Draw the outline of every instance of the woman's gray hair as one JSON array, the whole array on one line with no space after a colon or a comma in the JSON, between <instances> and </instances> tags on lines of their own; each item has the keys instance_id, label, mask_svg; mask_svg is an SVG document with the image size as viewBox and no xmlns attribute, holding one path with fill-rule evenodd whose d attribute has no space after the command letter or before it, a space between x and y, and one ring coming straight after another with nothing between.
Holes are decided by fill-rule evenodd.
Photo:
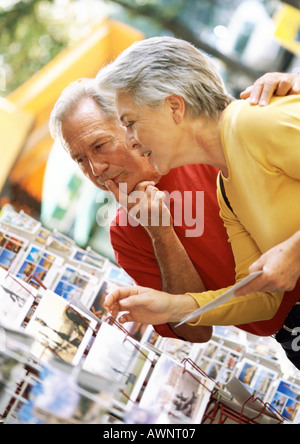
<instances>
[{"instance_id":1,"label":"woman's gray hair","mask_svg":"<svg viewBox=\"0 0 300 444\"><path fill-rule=\"evenodd\" d=\"M101 89L113 91L113 93L124 92L130 93L137 105L145 104L152 107L159 107L167 97L173 94L182 96L185 100L189 117L196 118L201 115L211 119L217 117L233 99L226 91L221 77L213 61L188 42L171 37L155 37L137 42L127 49L113 62L102 69L97 77Z\"/></svg>"},{"instance_id":2,"label":"woman's gray hair","mask_svg":"<svg viewBox=\"0 0 300 444\"><path fill-rule=\"evenodd\" d=\"M65 119L71 116L77 109L83 99L89 98L94 100L96 104L98 104L106 118L109 119L117 120L114 95L106 91L101 91L95 78L82 78L72 83L64 89L56 103L51 114L49 125L50 133L53 139L58 139L65 145L62 134L62 125Z\"/></svg>"}]
</instances>

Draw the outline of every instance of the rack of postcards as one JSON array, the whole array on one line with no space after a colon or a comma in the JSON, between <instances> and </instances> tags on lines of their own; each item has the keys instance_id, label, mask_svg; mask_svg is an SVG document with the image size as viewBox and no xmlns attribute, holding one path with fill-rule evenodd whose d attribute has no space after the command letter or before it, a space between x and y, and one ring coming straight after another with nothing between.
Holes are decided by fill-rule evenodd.
<instances>
[{"instance_id":1,"label":"rack of postcards","mask_svg":"<svg viewBox=\"0 0 300 444\"><path fill-rule=\"evenodd\" d=\"M196 344L158 336L152 327L134 323L126 324L126 329L105 311L103 304L106 295L118 286L133 285L132 279L121 269L91 249L81 249L69 238L56 231L47 230L42 224L22 212L17 212L9 205L2 209L0 217L0 420L7 424L184 424L217 423L298 423L300 400L300 382L293 368L283 371L272 338L261 341L256 337L251 341L246 333L234 328L215 327L213 339L208 344Z\"/></svg>"}]
</instances>

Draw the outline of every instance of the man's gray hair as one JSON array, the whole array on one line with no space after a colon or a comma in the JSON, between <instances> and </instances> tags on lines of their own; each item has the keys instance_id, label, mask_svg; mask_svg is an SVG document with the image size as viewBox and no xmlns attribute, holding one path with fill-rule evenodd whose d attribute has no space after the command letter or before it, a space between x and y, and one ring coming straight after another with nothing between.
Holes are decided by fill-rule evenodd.
<instances>
[{"instance_id":1,"label":"man's gray hair","mask_svg":"<svg viewBox=\"0 0 300 444\"><path fill-rule=\"evenodd\" d=\"M51 114L49 125L50 133L53 139L62 141L61 142L65 145L62 134L62 123L75 112L82 101L89 98L94 100L96 104L98 104L105 117L109 119L117 120L114 95L106 91L101 91L95 78L82 78L72 83L64 89L56 103Z\"/></svg>"},{"instance_id":2,"label":"man's gray hair","mask_svg":"<svg viewBox=\"0 0 300 444\"><path fill-rule=\"evenodd\" d=\"M145 104L152 107L158 107L163 104L167 97L173 94L179 95L184 98L189 116L195 119L201 115L211 119L217 117L233 99L226 91L221 77L213 61L188 42L171 37L155 37L137 42L127 49L113 62L102 69L97 76L100 88L114 93L125 92L130 93L137 105Z\"/></svg>"}]
</instances>

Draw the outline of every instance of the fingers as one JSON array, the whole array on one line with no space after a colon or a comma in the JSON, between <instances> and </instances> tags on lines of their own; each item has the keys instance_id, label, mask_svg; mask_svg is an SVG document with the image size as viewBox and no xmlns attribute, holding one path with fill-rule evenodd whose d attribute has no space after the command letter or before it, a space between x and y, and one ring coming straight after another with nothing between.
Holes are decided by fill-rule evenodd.
<instances>
[{"instance_id":1,"label":"fingers","mask_svg":"<svg viewBox=\"0 0 300 444\"><path fill-rule=\"evenodd\" d=\"M293 86L293 84L291 84L291 81L289 76L283 76L278 84L276 91L276 95L279 96L285 96L289 94Z\"/></svg>"},{"instance_id":2,"label":"fingers","mask_svg":"<svg viewBox=\"0 0 300 444\"><path fill-rule=\"evenodd\" d=\"M275 92L277 87L277 83L275 83L272 81L262 82L258 81L254 83L250 96L250 102L253 106L258 104L261 106L265 106L270 103L270 101Z\"/></svg>"},{"instance_id":3,"label":"fingers","mask_svg":"<svg viewBox=\"0 0 300 444\"><path fill-rule=\"evenodd\" d=\"M113 180L109 179L105 181L105 186L106 188L120 204L126 208L128 207L129 199L130 195L134 195L135 192L141 192L145 193L154 189L155 182L151 181L146 181L138 183L134 189L130 194L128 197L127 192L127 184L122 184L122 183L117 186ZM121 186L124 185L124 187Z\"/></svg>"},{"instance_id":4,"label":"fingers","mask_svg":"<svg viewBox=\"0 0 300 444\"><path fill-rule=\"evenodd\" d=\"M252 90L252 86L248 86L250 87L247 87L244 91L240 93L240 98L244 100L245 100L250 97L251 92Z\"/></svg>"},{"instance_id":5,"label":"fingers","mask_svg":"<svg viewBox=\"0 0 300 444\"><path fill-rule=\"evenodd\" d=\"M154 188L155 184L155 182L153 181L144 181L137 184L134 189L136 191L141 191L145 192L148 189Z\"/></svg>"},{"instance_id":6,"label":"fingers","mask_svg":"<svg viewBox=\"0 0 300 444\"><path fill-rule=\"evenodd\" d=\"M119 312L120 310L120 301L131 296L132 295L137 295L139 291L139 287L122 287L124 288L119 288L114 291L111 293L105 298L104 305L107 309L111 311L115 311Z\"/></svg>"},{"instance_id":7,"label":"fingers","mask_svg":"<svg viewBox=\"0 0 300 444\"><path fill-rule=\"evenodd\" d=\"M289 94L300 94L300 75L298 75L295 80L291 90Z\"/></svg>"},{"instance_id":8,"label":"fingers","mask_svg":"<svg viewBox=\"0 0 300 444\"><path fill-rule=\"evenodd\" d=\"M113 317L117 318L121 311L121 316L117 319L121 323L132 322L151 323L149 320L149 310L148 306L152 299L151 298L148 293L151 289L140 287L126 287L124 288L120 288L109 294L105 300L104 305L110 312Z\"/></svg>"},{"instance_id":9,"label":"fingers","mask_svg":"<svg viewBox=\"0 0 300 444\"><path fill-rule=\"evenodd\" d=\"M276 89L276 88L273 83L264 83L260 81L256 81L253 85L249 87L244 91L240 94L240 98L244 100L250 98L250 101L251 105L259 105L263 106L267 105L270 101Z\"/></svg>"},{"instance_id":10,"label":"fingers","mask_svg":"<svg viewBox=\"0 0 300 444\"><path fill-rule=\"evenodd\" d=\"M123 194L119 189L119 188L115 183L113 180L106 180L105 183L105 185L107 189L119 203L120 200L120 196ZM127 195L126 195L122 196L125 197L126 196L126 200L127 200Z\"/></svg>"},{"instance_id":11,"label":"fingers","mask_svg":"<svg viewBox=\"0 0 300 444\"><path fill-rule=\"evenodd\" d=\"M250 98L250 104L255 105L265 106L270 103L271 99L274 95L283 97L290 94L300 94L300 76L288 73L285 74L281 73L268 73L263 76L255 82L255 83L240 94L241 99L246 99Z\"/></svg>"},{"instance_id":12,"label":"fingers","mask_svg":"<svg viewBox=\"0 0 300 444\"><path fill-rule=\"evenodd\" d=\"M105 306L109 309L117 304L122 307L130 308L136 304L141 301L141 296L147 293L147 291L152 289L136 286L130 287L122 287L115 290L106 296L104 303Z\"/></svg>"},{"instance_id":13,"label":"fingers","mask_svg":"<svg viewBox=\"0 0 300 444\"><path fill-rule=\"evenodd\" d=\"M241 296L252 293L257 292L268 293L285 291L289 291L293 290L295 285L290 284L285 282L285 280L281 280L280 278L265 267L263 274L259 276L251 282L235 292L235 296Z\"/></svg>"},{"instance_id":14,"label":"fingers","mask_svg":"<svg viewBox=\"0 0 300 444\"><path fill-rule=\"evenodd\" d=\"M129 314L131 313L126 313L119 317L118 321L122 324L129 322L135 322L134 318Z\"/></svg>"}]
</instances>

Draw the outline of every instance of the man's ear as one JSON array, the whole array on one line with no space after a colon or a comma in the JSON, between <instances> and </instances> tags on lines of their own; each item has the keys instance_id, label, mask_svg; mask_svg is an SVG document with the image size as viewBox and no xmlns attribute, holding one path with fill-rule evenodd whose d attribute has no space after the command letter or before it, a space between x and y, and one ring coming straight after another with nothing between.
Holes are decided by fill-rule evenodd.
<instances>
[{"instance_id":1,"label":"man's ear","mask_svg":"<svg viewBox=\"0 0 300 444\"><path fill-rule=\"evenodd\" d=\"M166 102L169 106L172 114L172 116L176 124L180 124L183 120L186 112L186 106L184 98L181 96L174 94L168 97L167 96Z\"/></svg>"}]
</instances>

